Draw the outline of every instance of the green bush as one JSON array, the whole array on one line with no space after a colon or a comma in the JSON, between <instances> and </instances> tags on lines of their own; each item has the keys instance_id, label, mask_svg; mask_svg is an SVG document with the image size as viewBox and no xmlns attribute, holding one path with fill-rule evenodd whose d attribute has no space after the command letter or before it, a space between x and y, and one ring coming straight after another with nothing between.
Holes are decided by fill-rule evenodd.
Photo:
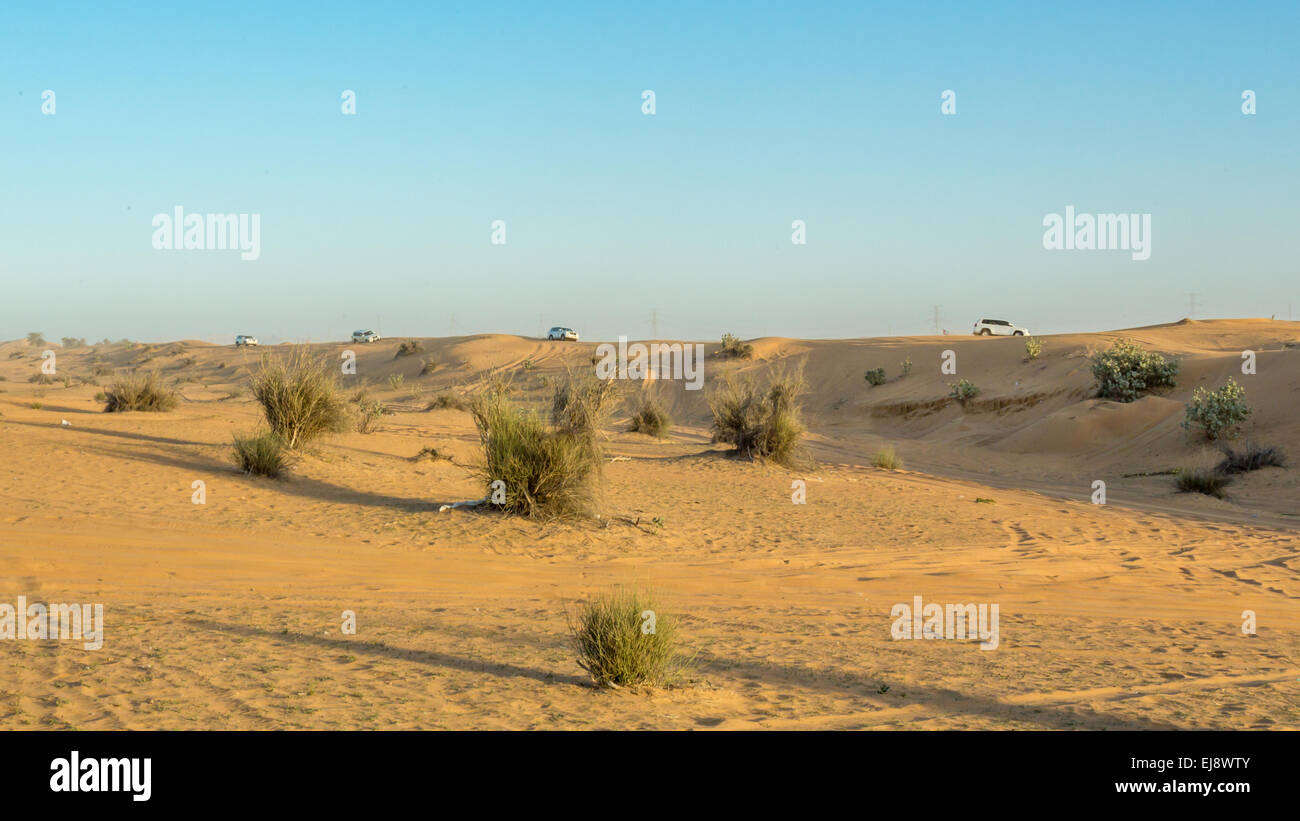
<instances>
[{"instance_id":1,"label":"green bush","mask_svg":"<svg viewBox=\"0 0 1300 821\"><path fill-rule=\"evenodd\" d=\"M735 335L728 333L723 333L721 340L721 353L725 356L744 359L751 359L753 355L753 348L752 344L744 343Z\"/></svg>"},{"instance_id":2,"label":"green bush","mask_svg":"<svg viewBox=\"0 0 1300 821\"><path fill-rule=\"evenodd\" d=\"M1091 358L1092 372L1098 383L1098 397L1125 402L1135 401L1143 392L1162 387L1173 387L1179 367L1177 361L1167 361L1160 355L1143 349L1135 344L1125 340L1117 340L1109 350L1094 353Z\"/></svg>"},{"instance_id":3,"label":"green bush","mask_svg":"<svg viewBox=\"0 0 1300 821\"><path fill-rule=\"evenodd\" d=\"M887 445L877 450L873 458L873 465L884 469L893 470L901 469L903 466L903 460L896 453L895 448L891 445Z\"/></svg>"},{"instance_id":4,"label":"green bush","mask_svg":"<svg viewBox=\"0 0 1300 821\"><path fill-rule=\"evenodd\" d=\"M678 677L686 665L677 648L677 622L675 617L661 610L651 594L620 588L613 592L597 595L583 605L575 622L571 620L569 626L579 663L597 685L614 687L669 684Z\"/></svg>"},{"instance_id":5,"label":"green bush","mask_svg":"<svg viewBox=\"0 0 1300 821\"><path fill-rule=\"evenodd\" d=\"M150 412L166 412L174 409L180 400L174 391L165 387L157 372L152 372L146 375L135 374L119 379L113 383L105 393L105 412L145 411Z\"/></svg>"},{"instance_id":6,"label":"green bush","mask_svg":"<svg viewBox=\"0 0 1300 821\"><path fill-rule=\"evenodd\" d=\"M749 458L766 459L789 466L795 462L798 446L804 430L800 417L801 406L798 398L806 388L801 370L790 371L780 370L771 375L767 388L761 389L750 379L739 381L731 375L725 375L723 385L707 398L713 418L713 441L730 444Z\"/></svg>"},{"instance_id":7,"label":"green bush","mask_svg":"<svg viewBox=\"0 0 1300 821\"><path fill-rule=\"evenodd\" d=\"M382 401L366 398L357 403L357 408L355 428L358 433L367 434L373 432L377 423L386 411L386 407Z\"/></svg>"},{"instance_id":8,"label":"green bush","mask_svg":"<svg viewBox=\"0 0 1300 821\"><path fill-rule=\"evenodd\" d=\"M237 465L244 473L265 476L272 478L280 478L287 473L287 454L283 440L273 432L266 431L250 435L235 434L233 442L234 458Z\"/></svg>"},{"instance_id":9,"label":"green bush","mask_svg":"<svg viewBox=\"0 0 1300 821\"><path fill-rule=\"evenodd\" d=\"M389 374L388 381L391 389L396 390L400 389L404 382L404 375L399 373Z\"/></svg>"},{"instance_id":10,"label":"green bush","mask_svg":"<svg viewBox=\"0 0 1300 821\"><path fill-rule=\"evenodd\" d=\"M642 398L633 406L629 432L638 432L660 438L666 437L672 425L672 420L666 409L656 400Z\"/></svg>"},{"instance_id":11,"label":"green bush","mask_svg":"<svg viewBox=\"0 0 1300 821\"><path fill-rule=\"evenodd\" d=\"M865 380L872 386L878 386L886 382L886 375L884 369L878 367L866 371L864 375Z\"/></svg>"},{"instance_id":12,"label":"green bush","mask_svg":"<svg viewBox=\"0 0 1300 821\"><path fill-rule=\"evenodd\" d=\"M1230 438L1236 434L1240 426L1253 411L1243 400L1246 391L1230 377L1225 385L1216 391L1211 392L1202 387L1197 388L1186 408L1186 418L1182 424L1185 429L1189 429L1194 425L1200 426L1206 438L1216 440L1222 437Z\"/></svg>"},{"instance_id":13,"label":"green bush","mask_svg":"<svg viewBox=\"0 0 1300 821\"><path fill-rule=\"evenodd\" d=\"M1025 341L1025 361L1030 361L1039 357L1043 349L1043 344L1037 337L1027 337Z\"/></svg>"},{"instance_id":14,"label":"green bush","mask_svg":"<svg viewBox=\"0 0 1300 821\"><path fill-rule=\"evenodd\" d=\"M278 434L288 448L294 449L326 434L345 431L349 421L344 401L340 395L337 377L332 363L324 356L315 359L304 349L299 349L287 359L274 359L268 354L263 356L260 370L252 376L252 394L262 406L267 422L274 433Z\"/></svg>"},{"instance_id":15,"label":"green bush","mask_svg":"<svg viewBox=\"0 0 1300 821\"><path fill-rule=\"evenodd\" d=\"M957 383L948 385L951 389L949 396L964 404L967 401L976 397L980 392L979 388L968 380L964 378Z\"/></svg>"},{"instance_id":16,"label":"green bush","mask_svg":"<svg viewBox=\"0 0 1300 821\"><path fill-rule=\"evenodd\" d=\"M908 356L900 365L900 378L906 378L910 373L913 366L912 360Z\"/></svg>"}]
</instances>

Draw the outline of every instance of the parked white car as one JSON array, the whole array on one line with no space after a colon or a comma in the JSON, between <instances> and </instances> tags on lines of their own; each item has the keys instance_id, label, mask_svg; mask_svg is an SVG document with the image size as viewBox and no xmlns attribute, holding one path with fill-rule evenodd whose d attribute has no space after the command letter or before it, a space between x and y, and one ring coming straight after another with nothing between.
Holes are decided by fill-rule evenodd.
<instances>
[{"instance_id":1,"label":"parked white car","mask_svg":"<svg viewBox=\"0 0 1300 821\"><path fill-rule=\"evenodd\" d=\"M570 328L559 326L551 328L547 334L547 340L558 340L579 341L579 336L578 332Z\"/></svg>"},{"instance_id":2,"label":"parked white car","mask_svg":"<svg viewBox=\"0 0 1300 821\"><path fill-rule=\"evenodd\" d=\"M368 330L357 330L352 335L352 341L366 343L376 342L380 340L380 336L372 331Z\"/></svg>"},{"instance_id":3,"label":"parked white car","mask_svg":"<svg viewBox=\"0 0 1300 821\"><path fill-rule=\"evenodd\" d=\"M238 335L235 340L235 344L237 347L248 346L258 346L259 342L257 338L249 335Z\"/></svg>"},{"instance_id":4,"label":"parked white car","mask_svg":"<svg viewBox=\"0 0 1300 821\"><path fill-rule=\"evenodd\" d=\"M1030 332L1025 328L1013 325L1009 321L993 319L982 319L974 325L973 334L986 336L995 335L1020 336L1029 336Z\"/></svg>"}]
</instances>

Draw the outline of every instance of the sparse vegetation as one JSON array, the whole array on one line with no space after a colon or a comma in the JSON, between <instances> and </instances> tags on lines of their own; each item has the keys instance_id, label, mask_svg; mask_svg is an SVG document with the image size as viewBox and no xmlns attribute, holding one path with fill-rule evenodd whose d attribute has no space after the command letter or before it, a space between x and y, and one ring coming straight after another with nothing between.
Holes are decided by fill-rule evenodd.
<instances>
[{"instance_id":1,"label":"sparse vegetation","mask_svg":"<svg viewBox=\"0 0 1300 821\"><path fill-rule=\"evenodd\" d=\"M171 389L165 386L160 376L155 371L145 374L135 373L113 382L105 393L105 412L143 411L152 412L166 412L174 409L179 401L178 395Z\"/></svg>"},{"instance_id":2,"label":"sparse vegetation","mask_svg":"<svg viewBox=\"0 0 1300 821\"><path fill-rule=\"evenodd\" d=\"M1147 351L1127 340L1118 340L1107 350L1094 353L1091 357L1092 372L1098 383L1098 397L1129 403L1140 397L1142 393L1161 387L1173 387L1179 367L1177 361L1168 361L1158 354Z\"/></svg>"},{"instance_id":3,"label":"sparse vegetation","mask_svg":"<svg viewBox=\"0 0 1300 821\"><path fill-rule=\"evenodd\" d=\"M1043 343L1037 337L1026 337L1025 344L1025 361L1027 362L1036 359L1041 355L1043 348Z\"/></svg>"},{"instance_id":4,"label":"sparse vegetation","mask_svg":"<svg viewBox=\"0 0 1300 821\"><path fill-rule=\"evenodd\" d=\"M366 398L357 403L355 429L358 433L368 434L374 431L376 424L387 409L384 403L374 399Z\"/></svg>"},{"instance_id":5,"label":"sparse vegetation","mask_svg":"<svg viewBox=\"0 0 1300 821\"><path fill-rule=\"evenodd\" d=\"M1222 447L1223 459L1216 467L1219 472L1229 474L1249 472L1267 467L1285 467L1285 456L1282 450L1276 447L1265 447L1252 443L1248 443L1242 450L1236 450L1226 445Z\"/></svg>"},{"instance_id":6,"label":"sparse vegetation","mask_svg":"<svg viewBox=\"0 0 1300 821\"><path fill-rule=\"evenodd\" d=\"M1244 402L1245 390L1230 377L1225 385L1215 391L1208 391L1203 387L1198 387L1186 408L1186 417L1182 425L1186 430L1195 425L1200 426L1206 439L1232 438L1252 411Z\"/></svg>"},{"instance_id":7,"label":"sparse vegetation","mask_svg":"<svg viewBox=\"0 0 1300 821\"><path fill-rule=\"evenodd\" d=\"M425 409L427 411L446 409L462 410L467 410L468 407L465 401L455 394L444 392L437 396L428 403Z\"/></svg>"},{"instance_id":8,"label":"sparse vegetation","mask_svg":"<svg viewBox=\"0 0 1300 821\"><path fill-rule=\"evenodd\" d=\"M890 444L877 450L873 458L873 465L877 467L889 470L897 470L903 468L903 460L897 454L894 447Z\"/></svg>"},{"instance_id":9,"label":"sparse vegetation","mask_svg":"<svg viewBox=\"0 0 1300 821\"><path fill-rule=\"evenodd\" d=\"M26 337L26 340L29 345L36 346L44 346L48 344L47 340L44 337L42 332L29 332Z\"/></svg>"},{"instance_id":10,"label":"sparse vegetation","mask_svg":"<svg viewBox=\"0 0 1300 821\"><path fill-rule=\"evenodd\" d=\"M260 369L252 378L252 394L262 406L268 424L289 449L293 449L329 433L340 432L346 428L348 421L345 405L341 397L333 363L323 356L314 359L305 349L300 349L285 359L277 359L268 354L263 356Z\"/></svg>"},{"instance_id":11,"label":"sparse vegetation","mask_svg":"<svg viewBox=\"0 0 1300 821\"><path fill-rule=\"evenodd\" d=\"M672 425L671 417L662 404L653 398L641 398L633 406L630 424L628 428L629 432L637 432L660 438L666 437Z\"/></svg>"},{"instance_id":12,"label":"sparse vegetation","mask_svg":"<svg viewBox=\"0 0 1300 821\"><path fill-rule=\"evenodd\" d=\"M280 478L287 473L288 459L286 448L282 439L272 431L264 431L249 435L235 434L233 441L234 458L237 465L244 473L265 476L272 478Z\"/></svg>"},{"instance_id":13,"label":"sparse vegetation","mask_svg":"<svg viewBox=\"0 0 1300 821\"><path fill-rule=\"evenodd\" d=\"M739 381L731 375L724 377L723 385L708 398L713 418L713 440L734 445L738 452L752 458L770 459L780 464L790 465L794 463L799 442L804 430L800 417L801 404L798 399L806 387L801 370L780 370L773 373L766 388L761 389L750 379Z\"/></svg>"},{"instance_id":14,"label":"sparse vegetation","mask_svg":"<svg viewBox=\"0 0 1300 821\"><path fill-rule=\"evenodd\" d=\"M948 385L951 389L949 396L957 400L964 405L968 401L976 397L980 392L979 388L967 379L963 378L957 383Z\"/></svg>"},{"instance_id":15,"label":"sparse vegetation","mask_svg":"<svg viewBox=\"0 0 1300 821\"><path fill-rule=\"evenodd\" d=\"M79 348L86 347L86 341L84 338L64 337L60 339L62 347L67 348Z\"/></svg>"},{"instance_id":16,"label":"sparse vegetation","mask_svg":"<svg viewBox=\"0 0 1300 821\"><path fill-rule=\"evenodd\" d=\"M394 358L398 358L417 354L425 350L421 342L414 339L408 339L400 343Z\"/></svg>"},{"instance_id":17,"label":"sparse vegetation","mask_svg":"<svg viewBox=\"0 0 1300 821\"><path fill-rule=\"evenodd\" d=\"M866 382L872 386L878 386L886 382L886 374L884 369L878 367L867 370L864 375Z\"/></svg>"},{"instance_id":18,"label":"sparse vegetation","mask_svg":"<svg viewBox=\"0 0 1300 821\"><path fill-rule=\"evenodd\" d=\"M913 366L912 360L908 356L900 365L900 378L906 378L910 373Z\"/></svg>"},{"instance_id":19,"label":"sparse vegetation","mask_svg":"<svg viewBox=\"0 0 1300 821\"><path fill-rule=\"evenodd\" d=\"M390 374L387 380L391 389L396 390L400 389L404 382L404 375L399 373Z\"/></svg>"},{"instance_id":20,"label":"sparse vegetation","mask_svg":"<svg viewBox=\"0 0 1300 821\"><path fill-rule=\"evenodd\" d=\"M422 365L419 376L422 376L430 374L434 372L443 365L439 360L431 358L426 358L422 360Z\"/></svg>"},{"instance_id":21,"label":"sparse vegetation","mask_svg":"<svg viewBox=\"0 0 1300 821\"><path fill-rule=\"evenodd\" d=\"M751 359L753 356L753 345L749 343L744 343L735 335L728 333L724 333L721 338L721 351L722 355L735 358L746 359Z\"/></svg>"},{"instance_id":22,"label":"sparse vegetation","mask_svg":"<svg viewBox=\"0 0 1300 821\"><path fill-rule=\"evenodd\" d=\"M439 452L437 448L430 446L426 446L419 451L412 459L416 461L426 460L430 461L447 460L451 458L445 454Z\"/></svg>"},{"instance_id":23,"label":"sparse vegetation","mask_svg":"<svg viewBox=\"0 0 1300 821\"><path fill-rule=\"evenodd\" d=\"M597 685L615 687L671 684L686 666L678 651L677 623L675 618L662 610L650 593L620 588L611 592L596 595L582 606L575 622L571 621L570 628L579 663Z\"/></svg>"},{"instance_id":24,"label":"sparse vegetation","mask_svg":"<svg viewBox=\"0 0 1300 821\"><path fill-rule=\"evenodd\" d=\"M1180 492L1196 492L1222 499L1226 496L1224 489L1234 481L1231 476L1213 467L1198 466L1180 469L1175 472L1174 486Z\"/></svg>"}]
</instances>

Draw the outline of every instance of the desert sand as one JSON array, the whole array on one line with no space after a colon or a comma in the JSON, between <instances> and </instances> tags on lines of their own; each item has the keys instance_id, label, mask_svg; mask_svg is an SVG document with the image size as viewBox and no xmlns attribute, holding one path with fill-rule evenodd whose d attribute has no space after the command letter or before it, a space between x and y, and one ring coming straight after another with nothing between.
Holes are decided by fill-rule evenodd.
<instances>
[{"instance_id":1,"label":"desert sand","mask_svg":"<svg viewBox=\"0 0 1300 821\"><path fill-rule=\"evenodd\" d=\"M284 355L291 345L246 350L200 342L71 349L9 341L0 353L0 600L103 603L106 640L98 651L70 641L0 641L0 728L155 729L492 729L755 728L778 729L1297 729L1300 717L1300 470L1268 467L1237 479L1227 500L1175 492L1166 471L1209 457L1180 424L1191 391L1236 376L1254 410L1244 435L1300 458L1300 322L1192 321L1100 334L1046 336L1041 358L1025 363L1022 339L951 336L834 340L756 339L754 361L724 361L709 343L705 383L728 371L759 374L781 362L804 362L810 467L795 470L738 460L710 441L706 398L669 381L630 386L662 395L677 423L667 441L625 432L625 413L610 424L600 523L547 523L440 505L484 495L470 471L480 451L468 412L423 409L439 392L463 393L489 374L510 374L521 395L541 403L565 368L587 367L596 345L496 335L421 340L425 354L395 358L399 340L313 345L333 357L355 349L359 375L391 409L373 433L331 435L299 456L288 481L243 476L230 461L231 433L255 429L261 415L246 386L261 354ZM677 687L615 690L592 687L568 646L566 617L585 596L625 582L653 587L679 616L694 668ZM1177 388L1127 404L1095 399L1087 354L1123 336L1182 362ZM58 352L58 378L137 366L179 381L182 405L172 413L103 413L93 384L31 384L46 346ZM932 602L991 602L1000 605L1000 647L982 651L977 641L894 641L890 609L919 595ZM941 351L956 351L959 374L982 389L965 408L949 399ZM877 447L893 444L906 463L898 472L870 467ZM870 389L862 372L879 365L891 381ZM1241 351L1257 351L1258 374L1241 375ZM357 635L340 634L342 611L356 612ZM806 481L807 504L792 504L792 481ZM1242 634L1242 611L1257 613L1257 634ZM1093 481L1106 482L1107 505L1091 503ZM415 460L422 447L435 447L451 460ZM206 483L206 504L192 503L194 481ZM442 364L420 376L425 357Z\"/></svg>"}]
</instances>

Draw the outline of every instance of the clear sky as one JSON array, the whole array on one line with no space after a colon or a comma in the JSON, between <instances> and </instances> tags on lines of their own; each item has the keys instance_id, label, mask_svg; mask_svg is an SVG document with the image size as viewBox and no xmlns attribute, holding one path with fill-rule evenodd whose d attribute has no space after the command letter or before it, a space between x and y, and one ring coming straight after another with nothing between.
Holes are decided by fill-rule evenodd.
<instances>
[{"instance_id":1,"label":"clear sky","mask_svg":"<svg viewBox=\"0 0 1300 821\"><path fill-rule=\"evenodd\" d=\"M591 339L649 336L653 310L663 337L763 336L836 337L932 332L934 304L943 326L964 333L981 317L1005 318L1045 333L1124 327L1180 319L1195 292L1198 317L1300 315L1300 3L1291 2L895 3L136 3L126 12L105 3L7 3L0 31L0 336L229 340L239 332L267 341L341 338L365 326L389 336L482 332L539 333L552 324L571 325ZM1152 257L1137 262L1125 251L1045 251L1043 218L1070 205L1085 213L1151 213ZM154 250L152 218L179 205L187 212L260 214L261 258L242 262L238 251ZM807 245L791 244L792 220L806 221ZM491 244L491 222L506 220L506 245ZM957 114L941 114L941 92L956 91ZM356 115L341 113L342 91L356 91ZM1241 113L1244 89L1256 92L1257 114ZM642 114L642 90L655 91L656 114ZM55 114L41 113L44 90L55 91Z\"/></svg>"}]
</instances>

